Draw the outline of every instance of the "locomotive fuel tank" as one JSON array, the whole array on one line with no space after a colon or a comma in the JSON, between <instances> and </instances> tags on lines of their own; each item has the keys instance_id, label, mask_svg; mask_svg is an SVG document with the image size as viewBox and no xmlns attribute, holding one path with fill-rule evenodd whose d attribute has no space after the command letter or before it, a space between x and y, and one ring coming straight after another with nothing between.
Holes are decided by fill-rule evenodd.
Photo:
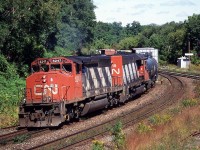
<instances>
[{"instance_id":1,"label":"locomotive fuel tank","mask_svg":"<svg viewBox=\"0 0 200 150\"><path fill-rule=\"evenodd\" d=\"M158 65L156 60L150 56L148 56L147 63L147 69L149 73L149 77L152 81L156 81L158 76Z\"/></svg>"}]
</instances>

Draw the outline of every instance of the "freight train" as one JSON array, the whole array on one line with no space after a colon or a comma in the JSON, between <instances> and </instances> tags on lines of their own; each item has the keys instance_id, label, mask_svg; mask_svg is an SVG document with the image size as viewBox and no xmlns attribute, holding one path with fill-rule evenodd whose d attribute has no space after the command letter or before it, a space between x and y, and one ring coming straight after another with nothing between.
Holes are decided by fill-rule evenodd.
<instances>
[{"instance_id":1,"label":"freight train","mask_svg":"<svg viewBox=\"0 0 200 150\"><path fill-rule=\"evenodd\" d=\"M119 54L107 55L104 54L91 56L71 56L65 57L43 58L39 58L31 63L31 75L26 80L25 98L19 107L19 127L56 127L63 123L80 117L92 112L117 105L121 103L124 103L131 98L135 96L143 93L154 85L158 75L158 68L156 60L153 58L143 54L127 53L117 53Z\"/></svg>"}]
</instances>

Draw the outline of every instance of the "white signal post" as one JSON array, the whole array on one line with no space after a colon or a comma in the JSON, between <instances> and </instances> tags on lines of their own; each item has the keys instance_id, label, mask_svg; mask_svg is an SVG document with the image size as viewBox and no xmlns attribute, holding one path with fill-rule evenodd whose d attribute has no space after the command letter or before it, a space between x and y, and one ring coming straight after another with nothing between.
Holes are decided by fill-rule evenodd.
<instances>
[{"instance_id":1,"label":"white signal post","mask_svg":"<svg viewBox=\"0 0 200 150\"><path fill-rule=\"evenodd\" d=\"M190 56L193 56L193 53L185 53L185 56L189 56L189 63L190 61ZM190 67L190 62L189 64L189 69Z\"/></svg>"}]
</instances>

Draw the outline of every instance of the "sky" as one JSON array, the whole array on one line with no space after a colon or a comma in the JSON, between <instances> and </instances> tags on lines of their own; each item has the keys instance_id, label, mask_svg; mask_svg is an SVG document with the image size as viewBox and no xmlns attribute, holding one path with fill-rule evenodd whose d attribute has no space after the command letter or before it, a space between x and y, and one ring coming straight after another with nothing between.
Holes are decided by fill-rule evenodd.
<instances>
[{"instance_id":1,"label":"sky","mask_svg":"<svg viewBox=\"0 0 200 150\"><path fill-rule=\"evenodd\" d=\"M106 22L108 23L117 22L121 22L123 26L125 26L129 23L132 23L133 21L137 21L142 25L146 25L154 23L155 24L160 25L173 21L178 22L182 21L182 22L188 19L188 16L192 16L194 14L200 14L200 1L198 0L93 0L94 4L97 8L95 9L96 19L98 21Z\"/></svg>"}]
</instances>

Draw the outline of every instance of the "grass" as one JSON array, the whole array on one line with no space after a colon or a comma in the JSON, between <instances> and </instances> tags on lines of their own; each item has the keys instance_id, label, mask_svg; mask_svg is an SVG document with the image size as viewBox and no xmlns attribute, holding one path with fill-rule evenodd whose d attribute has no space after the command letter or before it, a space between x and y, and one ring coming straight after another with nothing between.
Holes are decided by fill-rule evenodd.
<instances>
[{"instance_id":1,"label":"grass","mask_svg":"<svg viewBox=\"0 0 200 150\"><path fill-rule=\"evenodd\" d=\"M92 142L92 150L104 150L105 148L104 147L104 143L100 141L96 140L95 140L93 141Z\"/></svg>"},{"instance_id":2,"label":"grass","mask_svg":"<svg viewBox=\"0 0 200 150\"><path fill-rule=\"evenodd\" d=\"M184 139L193 132L195 131L199 131L200 127L200 106L197 99L190 99L192 100L186 99L188 100L183 100L180 104L180 105L168 110L165 112L161 114L156 114L148 118L149 119L145 122L147 123L139 123L135 129L134 133L131 134L127 139L127 148L130 150L140 149L149 150L153 149L158 150L175 149L179 150L186 149L193 149L195 150L196 148L194 145L192 148L192 144L193 140L189 139L188 140L183 142Z\"/></svg>"},{"instance_id":3,"label":"grass","mask_svg":"<svg viewBox=\"0 0 200 150\"><path fill-rule=\"evenodd\" d=\"M199 76L200 72L200 65L196 65L192 64L191 63L190 68L179 68L178 66L174 65L169 65L161 67L161 68L166 69L171 71L180 72L186 72L196 74L198 74Z\"/></svg>"},{"instance_id":4,"label":"grass","mask_svg":"<svg viewBox=\"0 0 200 150\"><path fill-rule=\"evenodd\" d=\"M148 121L149 119L150 124L155 125L160 125L164 124L172 119L172 116L169 114L164 114L162 115L156 114L154 115L150 117L149 117Z\"/></svg>"},{"instance_id":5,"label":"grass","mask_svg":"<svg viewBox=\"0 0 200 150\"><path fill-rule=\"evenodd\" d=\"M25 135L21 135L14 138L13 141L15 143L21 143L30 138L31 136L28 134L23 134Z\"/></svg>"},{"instance_id":6,"label":"grass","mask_svg":"<svg viewBox=\"0 0 200 150\"><path fill-rule=\"evenodd\" d=\"M191 149L195 150L200 148L195 145L194 139L189 136L192 133L200 130L200 103L199 105L200 97L200 92L199 81L193 83L197 86L193 89L196 98L188 99L184 99L174 106L158 114L153 115L141 123L136 126L134 132L130 134L127 138L126 146L128 150L135 150L139 149L144 150L176 150ZM139 128L142 132L138 132Z\"/></svg>"},{"instance_id":7,"label":"grass","mask_svg":"<svg viewBox=\"0 0 200 150\"><path fill-rule=\"evenodd\" d=\"M183 100L182 103L183 107L190 107L194 106L198 104L198 100L196 99L185 99L187 100Z\"/></svg>"},{"instance_id":8,"label":"grass","mask_svg":"<svg viewBox=\"0 0 200 150\"><path fill-rule=\"evenodd\" d=\"M114 148L115 149L121 149L119 150L124 149L125 149L125 135L122 130L122 124L119 120L113 127L111 130L111 133L113 137L113 141L115 145Z\"/></svg>"},{"instance_id":9,"label":"grass","mask_svg":"<svg viewBox=\"0 0 200 150\"><path fill-rule=\"evenodd\" d=\"M147 133L153 130L151 126L143 122L140 122L137 127L136 130L136 132L141 133L139 134L146 133Z\"/></svg>"},{"instance_id":10,"label":"grass","mask_svg":"<svg viewBox=\"0 0 200 150\"><path fill-rule=\"evenodd\" d=\"M5 77L1 76L0 77L0 128L9 126L16 125L18 122L18 107L19 103L22 98L22 93L18 92L21 91L19 90L25 87L25 79L20 78L16 77L17 78L6 79Z\"/></svg>"}]
</instances>

